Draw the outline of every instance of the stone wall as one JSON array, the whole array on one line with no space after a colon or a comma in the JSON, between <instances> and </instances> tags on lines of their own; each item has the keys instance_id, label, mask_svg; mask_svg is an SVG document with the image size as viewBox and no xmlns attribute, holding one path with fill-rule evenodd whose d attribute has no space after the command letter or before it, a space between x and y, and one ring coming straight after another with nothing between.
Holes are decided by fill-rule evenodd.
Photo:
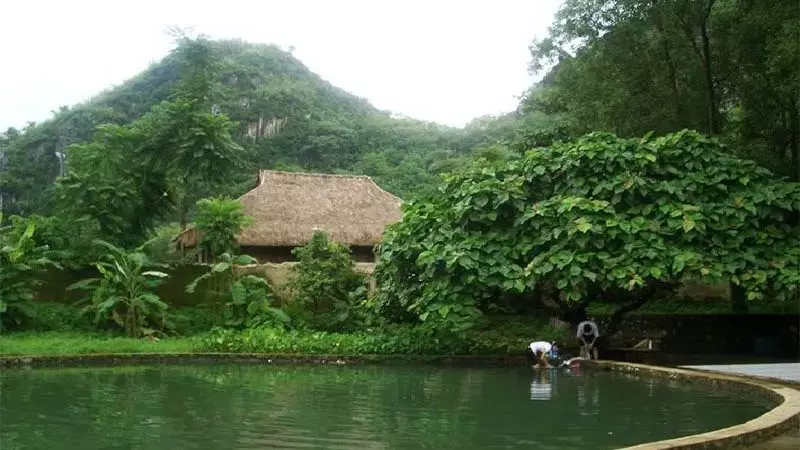
<instances>
[{"instance_id":1,"label":"stone wall","mask_svg":"<svg viewBox=\"0 0 800 450\"><path fill-rule=\"evenodd\" d=\"M201 292L190 294L185 292L186 285L199 276L208 271L208 266L200 265L187 265L173 268L168 271L170 277L160 286L156 289L156 293L171 305L176 306L192 306L201 303L205 300ZM85 291L70 291L66 288L71 284L86 278L97 277L97 273L91 269L76 271L61 271L55 270L48 273L43 284L38 290L36 299L40 301L51 301L69 303L75 302L85 296ZM285 285L291 278L292 268L298 263L292 262L271 263L243 266L241 270L267 278L276 289L279 296L286 297ZM375 263L356 262L356 270L368 275L372 274L375 267Z\"/></svg>"}]
</instances>

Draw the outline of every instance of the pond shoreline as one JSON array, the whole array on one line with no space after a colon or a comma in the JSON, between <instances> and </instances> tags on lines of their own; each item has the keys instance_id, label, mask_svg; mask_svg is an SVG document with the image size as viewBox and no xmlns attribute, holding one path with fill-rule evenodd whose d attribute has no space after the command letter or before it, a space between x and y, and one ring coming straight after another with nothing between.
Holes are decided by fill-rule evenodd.
<instances>
[{"instance_id":1,"label":"pond shoreline","mask_svg":"<svg viewBox=\"0 0 800 450\"><path fill-rule=\"evenodd\" d=\"M490 356L470 355L367 355L350 356L340 355L304 354L225 353L104 353L15 356L0 356L0 368L23 367L45 367L99 365L168 363L198 363L225 362L263 364L308 364L331 365L386 364L404 364L415 363L459 366L463 365L498 366L517 366L526 364L525 356L507 355Z\"/></svg>"}]
</instances>

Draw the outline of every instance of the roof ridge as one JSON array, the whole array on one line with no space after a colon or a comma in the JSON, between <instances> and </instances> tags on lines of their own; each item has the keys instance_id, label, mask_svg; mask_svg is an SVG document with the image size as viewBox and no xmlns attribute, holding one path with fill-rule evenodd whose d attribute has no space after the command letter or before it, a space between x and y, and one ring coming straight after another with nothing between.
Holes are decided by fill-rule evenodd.
<instances>
[{"instance_id":1,"label":"roof ridge","mask_svg":"<svg viewBox=\"0 0 800 450\"><path fill-rule=\"evenodd\" d=\"M302 176L324 178L324 177L337 178L367 179L372 180L371 176L363 175L337 174L320 173L312 172L299 172L283 171L267 169L260 169L259 174L265 172L284 175Z\"/></svg>"}]
</instances>

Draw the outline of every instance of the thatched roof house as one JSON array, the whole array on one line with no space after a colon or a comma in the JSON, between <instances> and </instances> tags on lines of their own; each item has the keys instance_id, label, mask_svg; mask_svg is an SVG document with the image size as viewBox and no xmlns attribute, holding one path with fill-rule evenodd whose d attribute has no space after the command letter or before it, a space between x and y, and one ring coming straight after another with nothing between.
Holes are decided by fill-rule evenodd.
<instances>
[{"instance_id":1,"label":"thatched roof house","mask_svg":"<svg viewBox=\"0 0 800 450\"><path fill-rule=\"evenodd\" d=\"M330 239L352 247L355 259L363 261L373 261L372 248L381 241L384 230L388 225L401 220L400 199L382 189L367 176L352 176L260 170L257 186L238 199L243 203L245 214L253 218L253 224L243 230L238 239L243 251L264 262L279 262L292 260L291 249L306 244L311 238L315 230L325 231ZM183 246L192 247L197 244L198 236L194 230L188 229L178 237Z\"/></svg>"}]
</instances>

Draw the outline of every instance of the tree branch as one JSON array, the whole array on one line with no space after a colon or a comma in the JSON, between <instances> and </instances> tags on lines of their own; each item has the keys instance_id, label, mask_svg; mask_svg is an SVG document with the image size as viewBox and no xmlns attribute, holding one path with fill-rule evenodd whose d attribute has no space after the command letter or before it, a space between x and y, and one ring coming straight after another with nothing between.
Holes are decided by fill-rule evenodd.
<instances>
[{"instance_id":1,"label":"tree branch","mask_svg":"<svg viewBox=\"0 0 800 450\"><path fill-rule=\"evenodd\" d=\"M657 282L649 282L638 297L614 311L608 323L605 327L604 335L608 336L612 336L618 332L624 316L628 313L638 309L661 294L674 290L677 284L657 281Z\"/></svg>"}]
</instances>

